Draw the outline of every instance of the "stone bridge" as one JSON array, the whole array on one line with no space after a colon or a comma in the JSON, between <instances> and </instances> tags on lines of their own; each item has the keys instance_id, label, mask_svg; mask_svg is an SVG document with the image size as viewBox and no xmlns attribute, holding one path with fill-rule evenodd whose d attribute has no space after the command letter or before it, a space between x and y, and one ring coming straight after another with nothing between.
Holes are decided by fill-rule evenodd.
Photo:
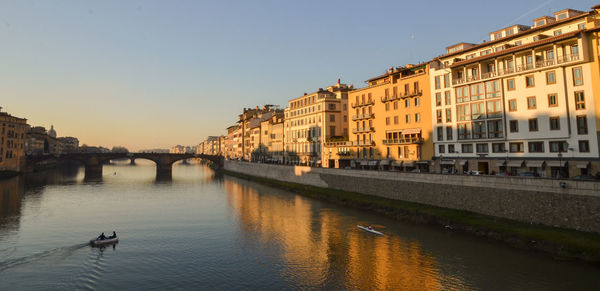
<instances>
[{"instance_id":1,"label":"stone bridge","mask_svg":"<svg viewBox=\"0 0 600 291\"><path fill-rule=\"evenodd\" d=\"M166 178L170 178L172 174L172 166L176 161L194 158L198 158L212 161L218 167L223 167L223 157L221 156L198 154L180 154L158 153L72 153L56 156L49 155L39 156L31 156L27 158L28 168L38 163L51 160L60 161L70 160L79 162L85 166L85 178L98 178L102 177L102 173L103 165L108 163L110 160L123 159L130 159L133 165L136 159L145 159L150 160L156 163L157 177Z\"/></svg>"}]
</instances>

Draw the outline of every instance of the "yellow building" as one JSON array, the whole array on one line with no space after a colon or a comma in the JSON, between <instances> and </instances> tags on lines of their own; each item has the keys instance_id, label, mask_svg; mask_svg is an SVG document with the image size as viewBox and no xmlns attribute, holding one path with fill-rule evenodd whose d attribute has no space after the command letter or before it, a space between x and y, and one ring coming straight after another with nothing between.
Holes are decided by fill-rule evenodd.
<instances>
[{"instance_id":1,"label":"yellow building","mask_svg":"<svg viewBox=\"0 0 600 291\"><path fill-rule=\"evenodd\" d=\"M340 141L327 143L325 153L329 167L366 167L395 168L404 170L415 169L421 169L426 170L433 155L433 145L431 137L431 104L429 96L429 64L421 64L395 68L391 68L384 74L371 79L367 80L368 86L350 92L349 97L351 104L349 115L353 116L350 125L351 129L349 141Z\"/></svg>"},{"instance_id":2,"label":"yellow building","mask_svg":"<svg viewBox=\"0 0 600 291\"><path fill-rule=\"evenodd\" d=\"M25 134L29 127L26 122L26 119L12 116L5 112L0 112L0 171L20 171L24 165L25 149Z\"/></svg>"},{"instance_id":3,"label":"yellow building","mask_svg":"<svg viewBox=\"0 0 600 291\"><path fill-rule=\"evenodd\" d=\"M284 128L285 134L285 163L319 166L322 164L321 159L323 147L323 143L329 140L343 139L347 139L348 135L348 93L353 87L341 83L338 79L338 83L325 89L319 88L318 91L289 100L288 107L284 110L285 114Z\"/></svg>"},{"instance_id":4,"label":"yellow building","mask_svg":"<svg viewBox=\"0 0 600 291\"><path fill-rule=\"evenodd\" d=\"M284 150L283 145L283 139L284 113L281 112L274 115L270 118L266 119L261 122L261 139L260 137L261 144L259 148L259 160L263 162L276 163L283 163L283 154Z\"/></svg>"}]
</instances>

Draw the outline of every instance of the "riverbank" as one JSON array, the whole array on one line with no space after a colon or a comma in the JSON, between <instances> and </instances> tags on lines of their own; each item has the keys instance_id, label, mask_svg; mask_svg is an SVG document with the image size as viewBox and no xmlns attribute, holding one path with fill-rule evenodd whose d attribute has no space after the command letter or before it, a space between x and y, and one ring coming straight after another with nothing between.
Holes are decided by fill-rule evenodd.
<instances>
[{"instance_id":1,"label":"riverbank","mask_svg":"<svg viewBox=\"0 0 600 291\"><path fill-rule=\"evenodd\" d=\"M20 173L15 171L0 171L0 180L3 179L7 179L20 175Z\"/></svg>"},{"instance_id":2,"label":"riverbank","mask_svg":"<svg viewBox=\"0 0 600 291\"><path fill-rule=\"evenodd\" d=\"M221 169L222 173L290 191L305 196L319 199L346 206L375 212L399 220L436 226L455 232L465 233L501 242L517 248L546 253L555 257L584 261L600 266L600 234L527 223L461 210L452 209L405 201L380 197L354 192L283 181L267 178Z\"/></svg>"}]
</instances>

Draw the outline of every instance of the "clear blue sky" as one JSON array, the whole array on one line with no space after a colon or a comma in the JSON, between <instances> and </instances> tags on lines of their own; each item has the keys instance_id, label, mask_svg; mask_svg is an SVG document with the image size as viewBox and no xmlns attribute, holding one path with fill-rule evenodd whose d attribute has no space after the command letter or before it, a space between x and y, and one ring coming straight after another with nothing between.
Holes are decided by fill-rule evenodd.
<instances>
[{"instance_id":1,"label":"clear blue sky","mask_svg":"<svg viewBox=\"0 0 600 291\"><path fill-rule=\"evenodd\" d=\"M226 126L233 125L241 109L267 103L285 105L287 100L332 84L338 79L361 88L365 80L381 73L388 67L429 60L443 53L446 46L465 41L478 43L487 38L487 33L517 23L531 25L532 19L565 8L572 8L587 11L597 2L591 1L423 1L93 1L0 1L0 106L13 115L28 118L31 125L54 126L60 136L77 136L82 143L107 146L122 145L134 149L168 147L177 144L192 145L201 142L208 135L224 134Z\"/></svg>"}]
</instances>

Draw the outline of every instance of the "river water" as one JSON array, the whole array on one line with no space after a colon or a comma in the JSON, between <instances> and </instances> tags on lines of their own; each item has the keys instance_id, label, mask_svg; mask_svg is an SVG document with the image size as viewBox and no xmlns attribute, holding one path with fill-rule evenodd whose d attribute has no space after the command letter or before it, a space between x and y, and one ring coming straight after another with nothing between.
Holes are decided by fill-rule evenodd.
<instances>
[{"instance_id":1,"label":"river water","mask_svg":"<svg viewBox=\"0 0 600 291\"><path fill-rule=\"evenodd\" d=\"M597 290L600 285L600 269L584 264L558 260L434 227L403 223L363 211L350 209L228 176L217 176L202 164L174 165L172 181L156 181L154 164L138 160L138 165L118 164L106 165L101 181L85 181L82 168L59 169L0 181L0 290L165 290L180 289L203 290L280 290L284 289L369 290ZM85 243L102 232L109 234L114 230L119 234L120 243L104 248L93 248ZM376 226L385 236L373 235L357 229L356 224Z\"/></svg>"}]
</instances>

